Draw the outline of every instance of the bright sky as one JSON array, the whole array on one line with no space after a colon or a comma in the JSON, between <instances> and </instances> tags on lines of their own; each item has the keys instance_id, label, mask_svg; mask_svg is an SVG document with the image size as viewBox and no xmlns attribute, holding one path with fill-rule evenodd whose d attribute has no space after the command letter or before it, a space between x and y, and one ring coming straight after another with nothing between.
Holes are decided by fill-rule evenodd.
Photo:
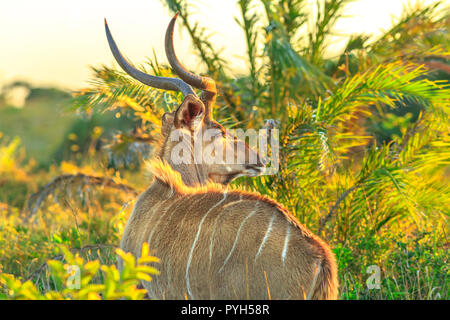
<instances>
[{"instance_id":1,"label":"bright sky","mask_svg":"<svg viewBox=\"0 0 450 320\"><path fill-rule=\"evenodd\" d=\"M85 86L90 76L89 65L97 66L101 64L113 65L113 58L106 41L103 23L103 17L107 18L112 33L121 51L136 64L145 62L146 57L151 56L154 48L160 61L166 62L163 47L164 33L171 16L169 10L162 5L160 0L80 0L76 1L60 0L16 0L1 2L0 7L0 86L13 80L26 80L38 85L56 85L63 88L76 89ZM224 54L231 61L233 70L242 69L245 64L244 58L246 47L243 33L234 20L236 16L241 17L235 0L192 0L197 14L192 18L201 20L201 24L213 33L212 42L220 48L225 47ZM336 30L345 34L359 33L378 34L381 30L389 28L394 17L400 14L407 0L356 0L347 6L346 17L338 23ZM196 70L198 60L194 58L188 35L183 32L177 32L179 26L175 32L175 44L178 55L189 68ZM437 0L423 0L425 4L433 3Z\"/></svg>"}]
</instances>

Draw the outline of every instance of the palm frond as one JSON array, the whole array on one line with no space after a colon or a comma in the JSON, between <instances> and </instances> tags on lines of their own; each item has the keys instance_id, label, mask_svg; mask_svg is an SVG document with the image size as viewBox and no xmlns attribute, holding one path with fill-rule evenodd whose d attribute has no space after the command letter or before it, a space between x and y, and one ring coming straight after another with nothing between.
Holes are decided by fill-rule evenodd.
<instances>
[{"instance_id":1,"label":"palm frond","mask_svg":"<svg viewBox=\"0 0 450 320\"><path fill-rule=\"evenodd\" d=\"M310 24L311 31L308 34L309 42L306 48L309 61L316 65L320 65L323 60L324 51L327 37L332 34L332 30L336 22L342 17L344 6L352 0L326 0L324 1L317 1L316 16L314 20Z\"/></svg>"}]
</instances>

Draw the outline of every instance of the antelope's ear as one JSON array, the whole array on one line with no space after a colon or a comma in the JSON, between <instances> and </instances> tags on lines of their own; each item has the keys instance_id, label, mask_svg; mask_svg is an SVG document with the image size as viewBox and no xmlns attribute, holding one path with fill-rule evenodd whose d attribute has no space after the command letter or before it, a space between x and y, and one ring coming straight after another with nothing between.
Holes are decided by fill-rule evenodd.
<instances>
[{"instance_id":1,"label":"antelope's ear","mask_svg":"<svg viewBox=\"0 0 450 320\"><path fill-rule=\"evenodd\" d=\"M198 129L201 125L203 121L205 113L205 108L203 102L198 98L193 95L189 94L185 98L181 105L178 108L175 113L174 122L175 128L179 129L182 128L194 131Z\"/></svg>"}]
</instances>

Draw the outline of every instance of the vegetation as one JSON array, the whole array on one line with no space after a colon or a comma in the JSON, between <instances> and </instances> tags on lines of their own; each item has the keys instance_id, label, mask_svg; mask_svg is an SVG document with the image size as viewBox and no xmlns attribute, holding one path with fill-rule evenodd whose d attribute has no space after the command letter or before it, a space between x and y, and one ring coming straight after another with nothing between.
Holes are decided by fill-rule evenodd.
<instances>
[{"instance_id":1,"label":"vegetation","mask_svg":"<svg viewBox=\"0 0 450 320\"><path fill-rule=\"evenodd\" d=\"M340 299L449 299L448 239L450 138L449 133L449 13L440 2L430 6L415 5L405 8L403 15L379 38L361 34L350 35L344 51L332 57L326 49L336 21L342 17L348 0L319 0L314 11L305 0L238 0L239 15L236 19L245 34L248 68L244 75L233 76L217 47L209 41L206 30L189 18L193 8L184 0L165 0L170 13L180 12L180 20L189 33L205 73L217 80L219 93L214 115L225 127L262 128L268 124L278 126L280 141L280 170L276 175L238 179L233 185L258 191L284 204L298 219L332 246L339 264ZM119 277L114 267L116 256L114 252L136 195L150 182L142 178L145 167L140 165L151 153L159 137L160 118L164 112L172 110L182 102L181 94L166 92L144 86L118 70L105 66L93 68L93 79L90 86L76 93L70 103L71 109L88 118L102 113L104 117L129 119L133 124L108 137L108 143L98 144L102 126L91 126L83 147L61 155L61 161L43 170L19 151L20 139L0 137L0 273L2 298L142 298L142 292L135 287L136 281L153 274L154 269L146 269L141 264L148 261L129 261L128 276ZM60 284L68 278L62 271L65 265L78 265L82 271L82 288L78 291L63 288ZM174 76L169 68L152 58L143 70L156 75ZM373 279L373 265L381 271L379 287L366 285Z\"/></svg>"}]
</instances>

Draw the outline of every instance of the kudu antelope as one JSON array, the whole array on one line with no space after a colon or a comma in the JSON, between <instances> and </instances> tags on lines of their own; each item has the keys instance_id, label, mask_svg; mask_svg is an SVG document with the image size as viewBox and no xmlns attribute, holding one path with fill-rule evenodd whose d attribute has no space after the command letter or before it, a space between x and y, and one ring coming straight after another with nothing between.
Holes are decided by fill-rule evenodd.
<instances>
[{"instance_id":1,"label":"kudu antelope","mask_svg":"<svg viewBox=\"0 0 450 320\"><path fill-rule=\"evenodd\" d=\"M217 92L214 80L191 73L182 66L174 53L173 34L176 15L169 24L165 38L165 48L169 63L181 79L151 76L132 67L120 53L105 21L106 35L113 54L119 65L130 75L141 82L152 87L169 90L181 91L185 98L176 111L164 114L162 121L162 145L157 158L150 163L155 179L148 189L139 196L124 231L121 242L121 249L138 257L144 242L149 243L151 253L162 260L157 267L162 272L150 282L142 282L151 298L164 299L243 299L249 297L253 299L336 299L338 283L335 259L327 244L301 224L280 204L259 194L229 189L226 185L233 179L241 175L251 176L258 175L265 165L257 153L240 140L227 133L219 123L212 119L212 110ZM176 143L168 139L176 130L189 137L186 141L192 152L197 133L216 128L223 150L245 145L246 161L240 164L176 163L171 155ZM201 90L201 97L197 97L191 86ZM247 162L251 155L256 156L256 163ZM202 141L203 146L211 142Z\"/></svg>"}]
</instances>

